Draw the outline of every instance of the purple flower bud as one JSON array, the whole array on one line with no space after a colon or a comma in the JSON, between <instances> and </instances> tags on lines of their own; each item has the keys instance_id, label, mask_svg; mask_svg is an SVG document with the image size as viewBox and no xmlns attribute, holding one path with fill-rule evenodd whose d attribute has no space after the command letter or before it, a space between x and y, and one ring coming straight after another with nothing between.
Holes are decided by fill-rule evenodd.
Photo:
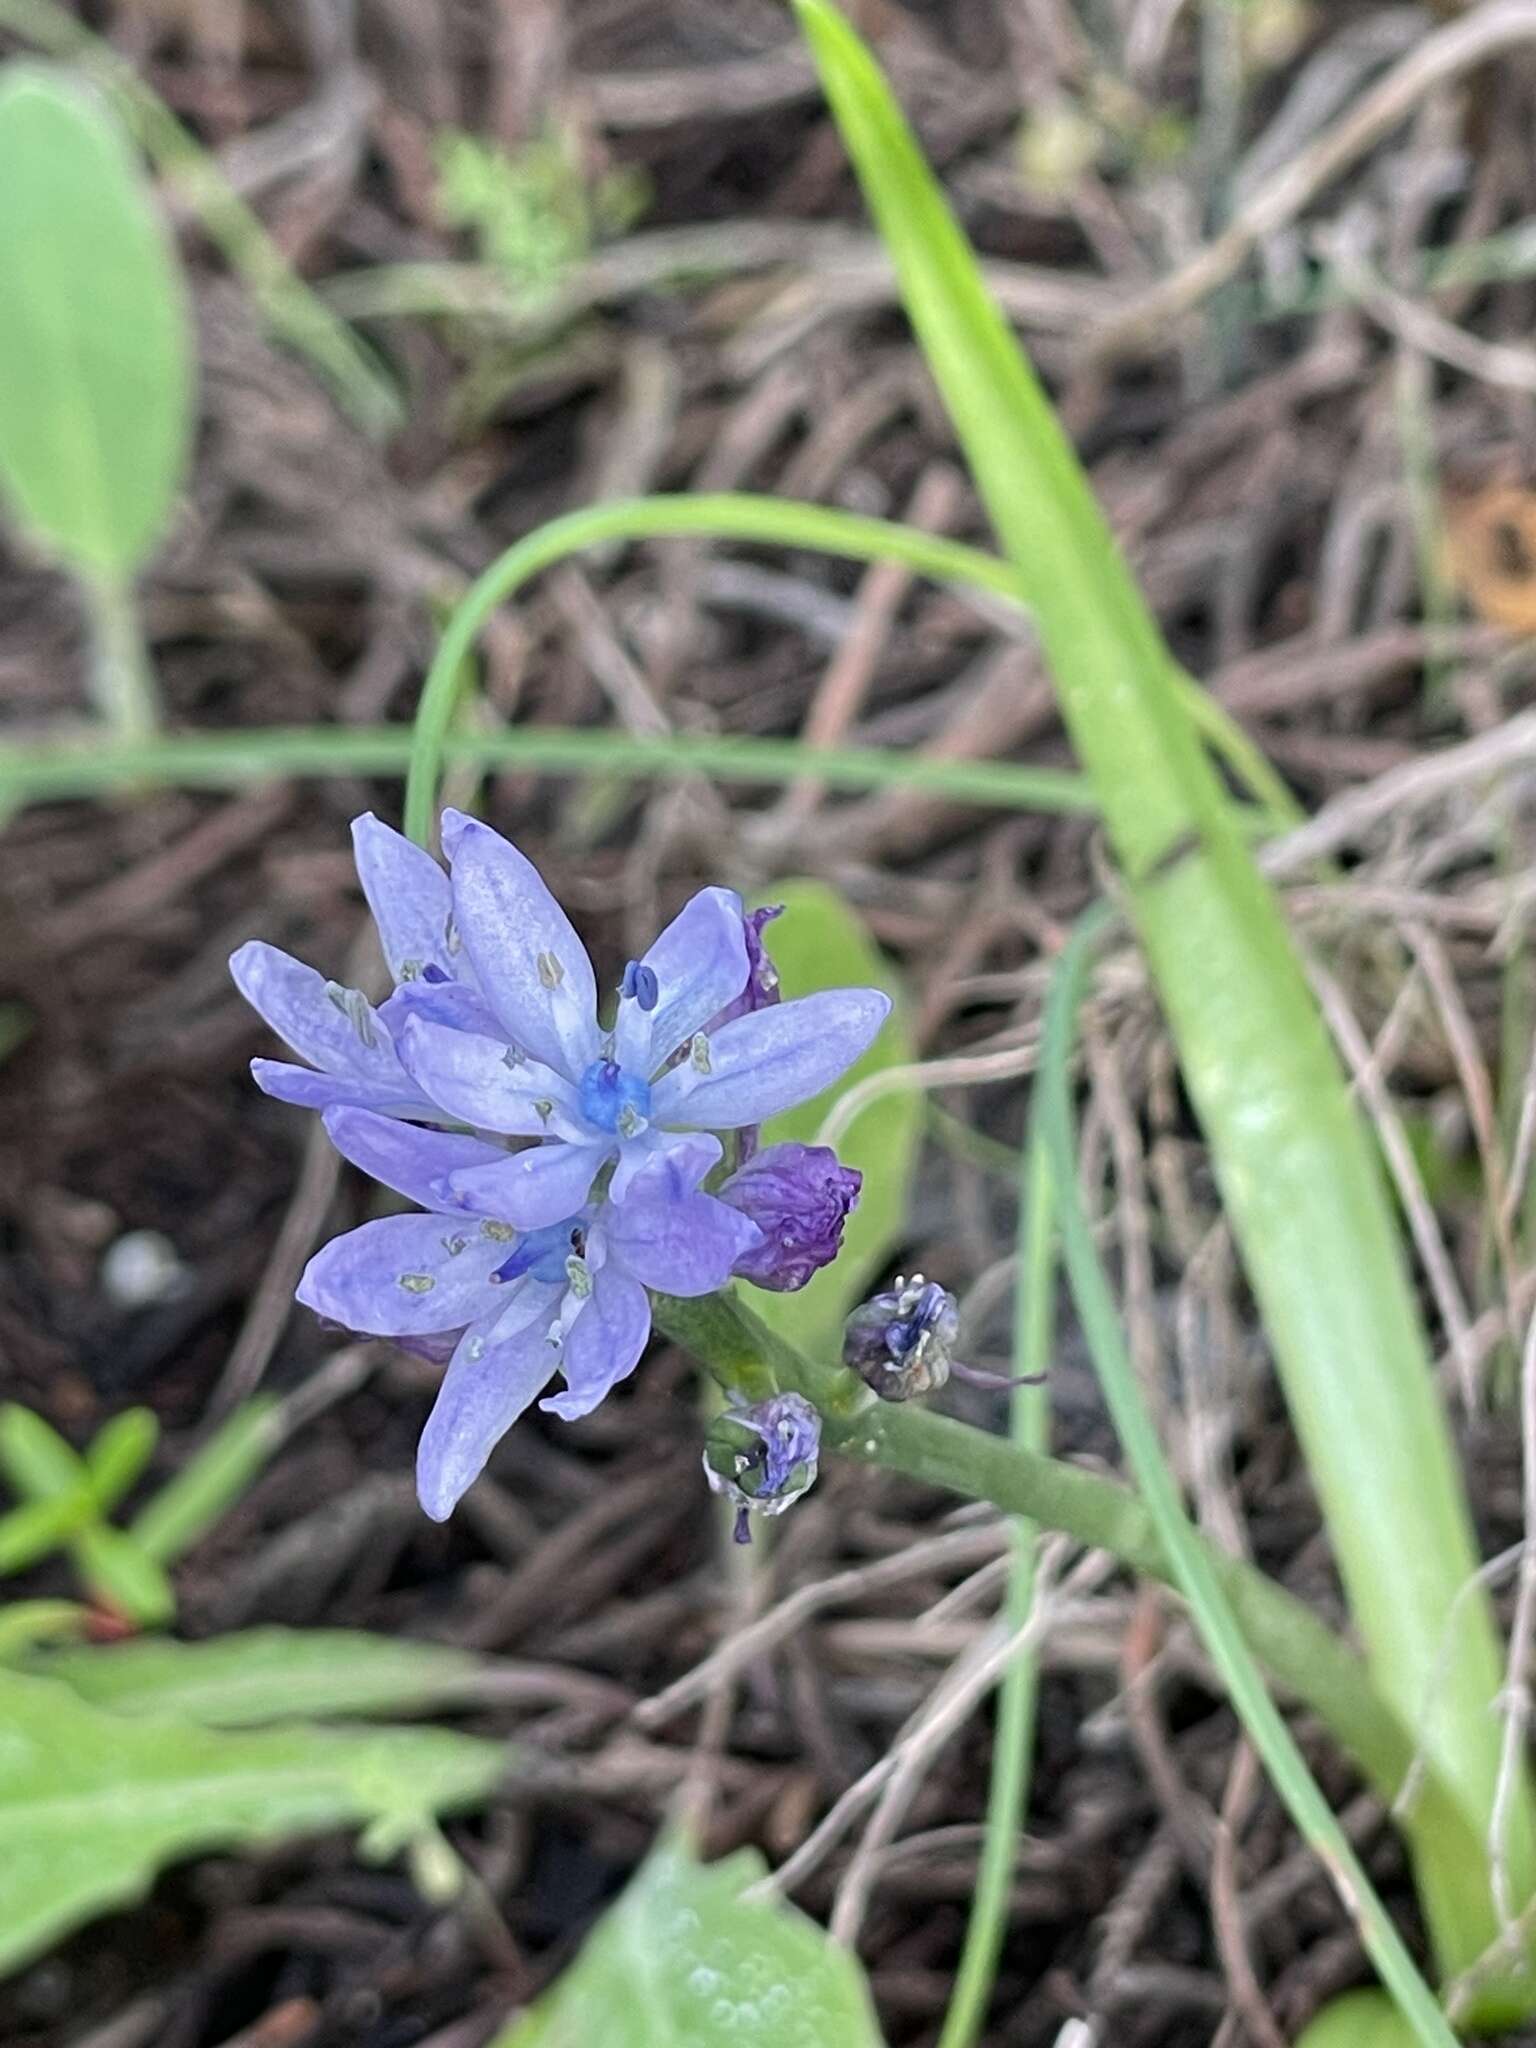
<instances>
[{"instance_id":1,"label":"purple flower bud","mask_svg":"<svg viewBox=\"0 0 1536 2048\"><path fill-rule=\"evenodd\" d=\"M749 1511L780 1515L809 1489L817 1475L821 1422L815 1407L792 1391L746 1407L729 1409L716 1418L709 1431L702 1463L710 1489L737 1504L736 1542L750 1542Z\"/></svg>"},{"instance_id":2,"label":"purple flower bud","mask_svg":"<svg viewBox=\"0 0 1536 2048\"><path fill-rule=\"evenodd\" d=\"M749 1218L762 1232L762 1242L741 1256L734 1267L735 1274L766 1290L785 1292L800 1290L818 1270L831 1262L840 1250L845 1219L857 1203L862 1174L841 1164L832 1150L791 1141L770 1146L739 1167L718 1189L719 1198Z\"/></svg>"},{"instance_id":3,"label":"purple flower bud","mask_svg":"<svg viewBox=\"0 0 1536 2048\"><path fill-rule=\"evenodd\" d=\"M953 1353L959 1331L958 1305L952 1293L915 1273L909 1281L898 1277L893 1289L873 1296L848 1318L844 1330L843 1359L883 1399L900 1401L931 1392L945 1385L954 1364Z\"/></svg>"}]
</instances>

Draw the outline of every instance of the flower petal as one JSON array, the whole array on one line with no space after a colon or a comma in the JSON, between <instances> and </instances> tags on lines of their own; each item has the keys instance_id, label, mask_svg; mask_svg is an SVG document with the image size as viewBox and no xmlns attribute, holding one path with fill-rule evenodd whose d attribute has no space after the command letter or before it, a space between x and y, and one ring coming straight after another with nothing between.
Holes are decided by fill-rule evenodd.
<instances>
[{"instance_id":1,"label":"flower petal","mask_svg":"<svg viewBox=\"0 0 1536 2048\"><path fill-rule=\"evenodd\" d=\"M595 978L586 949L533 865L507 841L485 825L452 810L443 813L443 843L452 863L452 895L457 926L484 993L515 1045L574 1080L599 1053Z\"/></svg>"},{"instance_id":2,"label":"flower petal","mask_svg":"<svg viewBox=\"0 0 1536 2048\"><path fill-rule=\"evenodd\" d=\"M637 1177L623 1203L608 1205L601 1214L601 1229L612 1261L646 1286L683 1297L711 1293L726 1284L737 1261L762 1243L762 1233L750 1219L710 1196L683 1190L682 1177L671 1159L663 1159L659 1175L653 1167Z\"/></svg>"},{"instance_id":3,"label":"flower petal","mask_svg":"<svg viewBox=\"0 0 1536 2048\"><path fill-rule=\"evenodd\" d=\"M258 1058L251 1062L251 1073L258 1087L270 1097L303 1107L322 1110L337 1104L349 1104L400 1117L429 1117L436 1112L403 1072L397 1080L379 1082L317 1072L312 1069Z\"/></svg>"},{"instance_id":4,"label":"flower petal","mask_svg":"<svg viewBox=\"0 0 1536 2048\"><path fill-rule=\"evenodd\" d=\"M559 1362L559 1353L548 1343L541 1323L534 1322L501 1341L487 1337L484 1326L466 1331L454 1354L417 1448L417 1491L423 1509L434 1521L445 1521L483 1469L494 1447L548 1382Z\"/></svg>"},{"instance_id":5,"label":"flower petal","mask_svg":"<svg viewBox=\"0 0 1536 2048\"><path fill-rule=\"evenodd\" d=\"M413 1017L405 1024L400 1043L400 1057L408 1073L427 1097L451 1116L477 1128L524 1136L542 1136L554 1129L574 1128L575 1102L569 1085L550 1069L522 1056L499 1040Z\"/></svg>"},{"instance_id":6,"label":"flower petal","mask_svg":"<svg viewBox=\"0 0 1536 2048\"><path fill-rule=\"evenodd\" d=\"M574 1216L587 1201L594 1178L613 1148L613 1140L575 1145L558 1140L504 1157L495 1163L453 1172L438 1186L433 1202L439 1207L503 1219L524 1230L536 1230Z\"/></svg>"},{"instance_id":7,"label":"flower petal","mask_svg":"<svg viewBox=\"0 0 1536 2048\"><path fill-rule=\"evenodd\" d=\"M356 817L351 827L357 874L375 922L392 978L398 983L411 983L430 965L450 976L454 970L447 943L453 904L448 876L431 855L369 813Z\"/></svg>"},{"instance_id":8,"label":"flower petal","mask_svg":"<svg viewBox=\"0 0 1536 2048\"><path fill-rule=\"evenodd\" d=\"M351 1330L384 1336L409 1335L462 1327L506 1305L490 1276L507 1256L507 1242L489 1238L469 1220L457 1231L440 1216L400 1215L369 1222L331 1242L310 1261L296 1291L298 1300L329 1320Z\"/></svg>"},{"instance_id":9,"label":"flower petal","mask_svg":"<svg viewBox=\"0 0 1536 2048\"><path fill-rule=\"evenodd\" d=\"M819 992L737 1018L706 1043L707 1071L690 1057L662 1078L653 1090L652 1124L684 1123L714 1129L727 1129L757 1123L811 1098L839 1077L872 1042L891 1007L889 997L874 989L844 989Z\"/></svg>"},{"instance_id":10,"label":"flower petal","mask_svg":"<svg viewBox=\"0 0 1536 2048\"><path fill-rule=\"evenodd\" d=\"M406 1025L415 1017L454 1030L475 1032L504 1044L504 1035L494 1013L479 992L463 982L420 980L403 984L378 1008L380 1017L398 1047Z\"/></svg>"},{"instance_id":11,"label":"flower petal","mask_svg":"<svg viewBox=\"0 0 1536 2048\"><path fill-rule=\"evenodd\" d=\"M648 1075L741 992L749 972L741 899L730 889L712 888L697 892L658 937L640 963L654 973L658 987L658 1002L648 1014L634 999L621 1000L615 1031L615 1056L621 1066Z\"/></svg>"},{"instance_id":12,"label":"flower petal","mask_svg":"<svg viewBox=\"0 0 1536 2048\"><path fill-rule=\"evenodd\" d=\"M631 1373L643 1354L651 1325L650 1305L643 1287L634 1280L605 1268L596 1278L591 1295L571 1326L561 1361L567 1384L564 1391L543 1401L541 1407L572 1421L593 1411L617 1383Z\"/></svg>"},{"instance_id":13,"label":"flower petal","mask_svg":"<svg viewBox=\"0 0 1536 2048\"><path fill-rule=\"evenodd\" d=\"M389 1036L371 1005L357 991L344 989L278 949L254 940L240 947L230 960L230 971L241 994L266 1022L300 1056L324 1072L381 1080L399 1075L399 1068Z\"/></svg>"},{"instance_id":14,"label":"flower petal","mask_svg":"<svg viewBox=\"0 0 1536 2048\"><path fill-rule=\"evenodd\" d=\"M621 1143L618 1158L608 1191L610 1201L616 1203L624 1200L637 1176L659 1157L672 1154L692 1177L686 1180L686 1191L690 1192L724 1154L719 1139L704 1133L670 1133L649 1129L638 1138Z\"/></svg>"},{"instance_id":15,"label":"flower petal","mask_svg":"<svg viewBox=\"0 0 1536 2048\"><path fill-rule=\"evenodd\" d=\"M426 1129L349 1105L327 1108L323 1118L328 1135L341 1155L376 1180L423 1207L450 1213L434 1192L446 1176L463 1168L498 1163L506 1153L471 1136Z\"/></svg>"}]
</instances>

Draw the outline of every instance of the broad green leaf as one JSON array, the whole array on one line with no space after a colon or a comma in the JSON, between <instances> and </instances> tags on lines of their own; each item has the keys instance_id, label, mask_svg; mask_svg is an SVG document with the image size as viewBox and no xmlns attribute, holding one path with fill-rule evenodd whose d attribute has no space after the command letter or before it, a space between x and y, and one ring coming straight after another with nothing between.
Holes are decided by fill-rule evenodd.
<instances>
[{"instance_id":1,"label":"broad green leaf","mask_svg":"<svg viewBox=\"0 0 1536 2048\"><path fill-rule=\"evenodd\" d=\"M405 1839L437 1813L470 1807L487 1797L506 1766L501 1746L434 1730L325 1731L299 1726L234 1734L205 1729L184 1718L117 1715L102 1712L56 1681L0 1671L0 1970L16 1967L95 1914L139 1898L163 1866L195 1854L284 1839L303 1832L363 1824L376 1839Z\"/></svg>"},{"instance_id":2,"label":"broad green leaf","mask_svg":"<svg viewBox=\"0 0 1536 2048\"><path fill-rule=\"evenodd\" d=\"M264 1396L239 1407L142 1510L131 1525L131 1535L145 1553L162 1565L177 1561L247 1489L282 1439L276 1402Z\"/></svg>"},{"instance_id":3,"label":"broad green leaf","mask_svg":"<svg viewBox=\"0 0 1536 2048\"><path fill-rule=\"evenodd\" d=\"M76 1648L35 1660L29 1669L61 1681L93 1705L126 1714L177 1713L208 1727L241 1727L289 1719L413 1712L463 1699L483 1689L490 1665L474 1655L437 1645L343 1630L292 1631L270 1626L193 1644L153 1637L106 1647Z\"/></svg>"},{"instance_id":4,"label":"broad green leaf","mask_svg":"<svg viewBox=\"0 0 1536 2048\"><path fill-rule=\"evenodd\" d=\"M0 321L0 484L30 535L75 568L99 579L121 583L142 566L164 532L186 460L191 428L192 382L189 311L175 255L138 163L117 123L96 98L61 71L18 63L0 81L0 274L4 279L4 317Z\"/></svg>"},{"instance_id":5,"label":"broad green leaf","mask_svg":"<svg viewBox=\"0 0 1536 2048\"><path fill-rule=\"evenodd\" d=\"M497 2039L492 2048L668 2048L877 2048L879 2037L864 1979L855 1960L792 1907L744 1900L741 1893L763 1868L750 1851L711 1867L700 1866L680 1843L670 1841L657 1849L589 1937L577 1958L540 2004Z\"/></svg>"},{"instance_id":6,"label":"broad green leaf","mask_svg":"<svg viewBox=\"0 0 1536 2048\"><path fill-rule=\"evenodd\" d=\"M838 1356L842 1321L884 1266L905 1225L910 1183L922 1129L923 1105L915 1088L884 1094L860 1112L835 1146L842 1161L864 1174L859 1204L846 1223L843 1253L796 1294L751 1290L752 1306L780 1335L816 1356ZM824 988L863 984L884 988L897 1002L875 1042L841 1080L816 1099L774 1118L762 1128L763 1145L794 1139L813 1143L829 1110L856 1082L915 1058L894 972L853 910L836 890L817 880L795 880L765 892L764 900L784 904L784 914L765 929L765 942L778 971L786 1000Z\"/></svg>"}]
</instances>

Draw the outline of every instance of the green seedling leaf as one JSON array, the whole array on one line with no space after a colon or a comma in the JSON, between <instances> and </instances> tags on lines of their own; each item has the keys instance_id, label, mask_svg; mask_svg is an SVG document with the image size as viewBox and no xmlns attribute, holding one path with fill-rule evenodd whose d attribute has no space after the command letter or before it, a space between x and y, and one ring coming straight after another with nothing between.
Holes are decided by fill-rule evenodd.
<instances>
[{"instance_id":1,"label":"green seedling leaf","mask_svg":"<svg viewBox=\"0 0 1536 2048\"><path fill-rule=\"evenodd\" d=\"M63 1437L36 1412L11 1402L0 1406L0 1473L15 1491L31 1501L46 1501L83 1490L94 1500L87 1468Z\"/></svg>"},{"instance_id":2,"label":"green seedling leaf","mask_svg":"<svg viewBox=\"0 0 1536 2048\"><path fill-rule=\"evenodd\" d=\"M0 1663L21 1659L45 1643L63 1641L82 1633L90 1621L90 1611L77 1603L58 1600L11 1602L0 1608Z\"/></svg>"},{"instance_id":3,"label":"green seedling leaf","mask_svg":"<svg viewBox=\"0 0 1536 2048\"><path fill-rule=\"evenodd\" d=\"M0 322L0 482L20 523L36 542L91 579L121 584L141 567L163 536L186 462L192 417L192 353L187 299L173 250L139 165L118 124L97 98L59 70L16 63L0 81L0 274L5 280L5 317Z\"/></svg>"},{"instance_id":4,"label":"green seedling leaf","mask_svg":"<svg viewBox=\"0 0 1536 2048\"><path fill-rule=\"evenodd\" d=\"M272 1626L198 1643L150 1639L110 1646L72 1649L36 1659L32 1671L60 1680L93 1705L126 1715L175 1713L210 1727L245 1727L292 1719L416 1712L461 1701L483 1691L490 1665L476 1656L441 1646L341 1630L293 1631Z\"/></svg>"},{"instance_id":5,"label":"green seedling leaf","mask_svg":"<svg viewBox=\"0 0 1536 2048\"><path fill-rule=\"evenodd\" d=\"M1413 2048L1414 2035L1385 1993L1372 1989L1361 1989L1331 2000L1297 2038L1296 2048Z\"/></svg>"},{"instance_id":6,"label":"green seedling leaf","mask_svg":"<svg viewBox=\"0 0 1536 2048\"><path fill-rule=\"evenodd\" d=\"M160 1434L156 1415L146 1408L124 1410L105 1424L88 1448L85 1459L97 1505L103 1514L109 1512L140 1477L153 1455Z\"/></svg>"},{"instance_id":7,"label":"green seedling leaf","mask_svg":"<svg viewBox=\"0 0 1536 2048\"><path fill-rule=\"evenodd\" d=\"M81 1487L71 1494L60 1495L48 1500L31 1502L0 1517L0 1575L22 1571L68 1542L96 1513L95 1501L87 1488Z\"/></svg>"},{"instance_id":8,"label":"green seedling leaf","mask_svg":"<svg viewBox=\"0 0 1536 2048\"><path fill-rule=\"evenodd\" d=\"M167 1624L175 1615L175 1594L163 1570L128 1534L102 1521L79 1530L70 1544L75 1564L94 1598L139 1627L158 1627Z\"/></svg>"},{"instance_id":9,"label":"green seedling leaf","mask_svg":"<svg viewBox=\"0 0 1536 2048\"><path fill-rule=\"evenodd\" d=\"M162 1867L196 1853L279 1841L303 1832L360 1825L408 1839L438 1814L474 1806L491 1792L506 1767L502 1746L435 1730L321 1731L303 1725L236 1734L206 1729L183 1717L116 1715L102 1712L56 1681L0 1670L0 1970L13 1969L94 1915L138 1899Z\"/></svg>"},{"instance_id":10,"label":"green seedling leaf","mask_svg":"<svg viewBox=\"0 0 1536 2048\"><path fill-rule=\"evenodd\" d=\"M173 1563L188 1551L244 1493L282 1440L276 1402L262 1397L237 1409L131 1523L131 1534L143 1553L162 1565Z\"/></svg>"},{"instance_id":11,"label":"green seedling leaf","mask_svg":"<svg viewBox=\"0 0 1536 2048\"><path fill-rule=\"evenodd\" d=\"M715 1866L701 1867L680 1842L659 1847L589 1937L574 1963L540 2004L497 2039L492 2048L707 2048L876 2048L879 2037L864 1979L855 1960L794 1908L744 1900L743 1888L762 1872L759 1858L747 1852Z\"/></svg>"},{"instance_id":12,"label":"green seedling leaf","mask_svg":"<svg viewBox=\"0 0 1536 2048\"><path fill-rule=\"evenodd\" d=\"M859 1204L846 1223L842 1255L795 1294L752 1291L752 1305L773 1329L815 1357L839 1355L842 1322L882 1269L904 1229L910 1185L924 1120L923 1102L915 1089L906 1088L881 1096L861 1111L835 1145L841 1160L864 1175ZM834 888L815 880L796 880L767 891L764 900L784 904L784 914L768 926L764 936L786 998L850 984L879 986L896 998L896 1005L873 1045L837 1084L810 1102L778 1116L763 1127L763 1145L790 1140L814 1143L825 1119L840 1097L860 1081L916 1058L894 973L852 908Z\"/></svg>"}]
</instances>

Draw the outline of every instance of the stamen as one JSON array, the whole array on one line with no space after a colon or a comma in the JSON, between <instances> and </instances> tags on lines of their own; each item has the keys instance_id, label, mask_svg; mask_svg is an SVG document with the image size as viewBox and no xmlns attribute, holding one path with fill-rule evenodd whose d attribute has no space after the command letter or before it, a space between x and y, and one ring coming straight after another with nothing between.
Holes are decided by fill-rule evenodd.
<instances>
[{"instance_id":1,"label":"stamen","mask_svg":"<svg viewBox=\"0 0 1536 2048\"><path fill-rule=\"evenodd\" d=\"M591 1296L593 1283L590 1271L584 1259L574 1253L565 1261L565 1271L571 1292L579 1299L584 1300Z\"/></svg>"},{"instance_id":2,"label":"stamen","mask_svg":"<svg viewBox=\"0 0 1536 2048\"><path fill-rule=\"evenodd\" d=\"M372 1050L378 1042L373 1028L371 1006L360 990L349 988L330 981L326 986L326 994L332 1003L351 1024L365 1048Z\"/></svg>"},{"instance_id":3,"label":"stamen","mask_svg":"<svg viewBox=\"0 0 1536 2048\"><path fill-rule=\"evenodd\" d=\"M690 1067L696 1072L706 1076L712 1072L709 1042L703 1031L695 1033L690 1045L689 1058Z\"/></svg>"},{"instance_id":4,"label":"stamen","mask_svg":"<svg viewBox=\"0 0 1536 2048\"><path fill-rule=\"evenodd\" d=\"M422 1273L403 1273L398 1276L398 1284L406 1291L414 1295L424 1295L432 1291L436 1283L433 1275Z\"/></svg>"},{"instance_id":5,"label":"stamen","mask_svg":"<svg viewBox=\"0 0 1536 2048\"><path fill-rule=\"evenodd\" d=\"M541 984L548 992L555 992L564 981L564 968L558 957L549 951L542 951L537 955L536 965Z\"/></svg>"},{"instance_id":6,"label":"stamen","mask_svg":"<svg viewBox=\"0 0 1536 2048\"><path fill-rule=\"evenodd\" d=\"M654 970L639 961L632 960L626 965L619 992L621 997L636 1000L642 1012L649 1013L655 1010L659 999L659 984Z\"/></svg>"}]
</instances>

